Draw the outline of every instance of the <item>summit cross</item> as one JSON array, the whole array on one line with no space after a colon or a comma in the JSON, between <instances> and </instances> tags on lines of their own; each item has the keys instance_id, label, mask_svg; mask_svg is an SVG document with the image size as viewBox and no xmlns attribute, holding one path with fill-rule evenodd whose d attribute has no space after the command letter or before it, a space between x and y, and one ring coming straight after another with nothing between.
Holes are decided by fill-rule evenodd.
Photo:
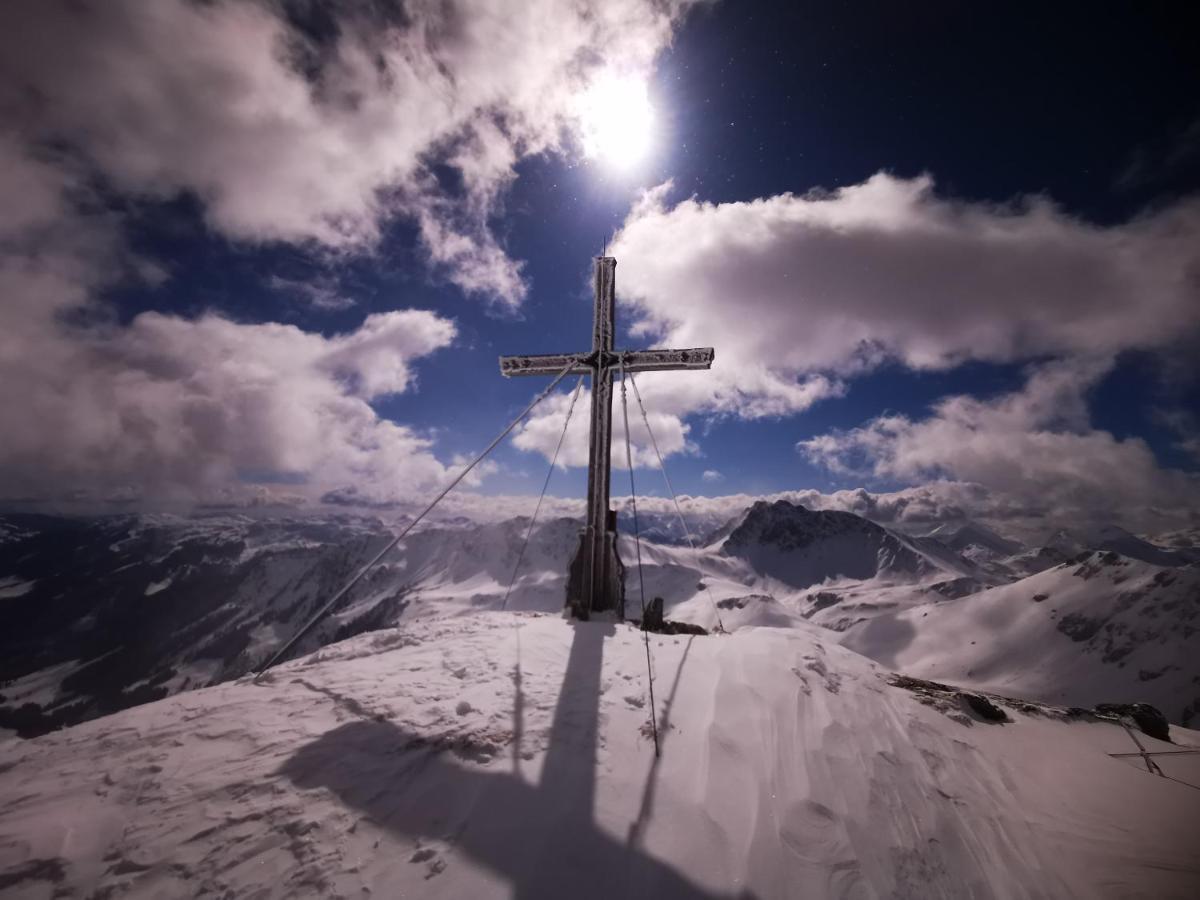
<instances>
[{"instance_id":1,"label":"summit cross","mask_svg":"<svg viewBox=\"0 0 1200 900\"><path fill-rule=\"evenodd\" d=\"M500 356L500 372L506 376L578 374L590 375L592 385L586 522L578 550L569 570L566 603L575 617L586 620L593 611L615 610L619 620L624 615L624 567L616 551L616 512L610 509L610 499L613 374L620 373L710 368L714 357L714 348L619 351L613 349L615 326L615 257L597 257L594 276L594 315L592 348L589 353Z\"/></svg>"}]
</instances>

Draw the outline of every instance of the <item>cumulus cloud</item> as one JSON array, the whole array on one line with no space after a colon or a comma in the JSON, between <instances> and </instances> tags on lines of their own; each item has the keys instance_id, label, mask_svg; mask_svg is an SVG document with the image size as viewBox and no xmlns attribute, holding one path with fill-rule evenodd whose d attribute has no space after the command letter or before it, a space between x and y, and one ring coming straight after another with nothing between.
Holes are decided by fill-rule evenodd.
<instances>
[{"instance_id":1,"label":"cumulus cloud","mask_svg":"<svg viewBox=\"0 0 1200 900\"><path fill-rule=\"evenodd\" d=\"M678 421L695 414L755 419L800 413L819 401L846 393L854 377L890 360L916 370L947 369L972 359L1012 364L1049 356L1103 358L1133 348L1163 349L1200 330L1200 200L1190 199L1111 227L1096 226L1065 213L1048 198L1033 196L1002 204L968 202L939 196L930 176L906 179L880 173L862 183L831 191L718 204L689 199L671 205L669 183L648 192L632 210L610 248L618 260L618 295L625 311L634 310L635 332L656 346L717 346L710 373L649 373L638 378L651 410Z\"/></svg>"},{"instance_id":2,"label":"cumulus cloud","mask_svg":"<svg viewBox=\"0 0 1200 900\"><path fill-rule=\"evenodd\" d=\"M1156 417L1159 422L1174 432L1177 438L1174 446L1200 463L1200 416L1191 410L1180 407L1167 407L1156 410Z\"/></svg>"},{"instance_id":3,"label":"cumulus cloud","mask_svg":"<svg viewBox=\"0 0 1200 900\"><path fill-rule=\"evenodd\" d=\"M350 333L327 337L284 325L235 323L212 313L193 320L149 311L122 325L96 296L103 287L156 272L125 250L110 215L90 209L85 175L53 157L31 153L9 134L0 136L0 191L15 201L0 208L0 468L0 496L7 498L101 500L122 504L152 496L226 502L294 502L303 484L353 481L391 492L426 487L446 474L426 439L404 426L379 419L370 401L413 388L413 362L452 342L455 324L430 312L412 310L375 314Z\"/></svg>"},{"instance_id":4,"label":"cumulus cloud","mask_svg":"<svg viewBox=\"0 0 1200 900\"><path fill-rule=\"evenodd\" d=\"M506 306L518 305L527 289L518 264L509 259L488 225L519 158L562 147L575 130L573 99L597 72L613 65L644 74L670 38L687 0L609 0L572 3L544 0L505 4L484 0L411 3L389 14L376 3L340 3L321 28L301 28L304 7L269 3L111 0L101 3L38 0L8 5L0 35L0 105L29 139L71 146L120 192L164 198L186 191L201 200L208 223L231 238L255 241L307 241L339 251L369 249L387 217L405 214L417 224L431 261L465 290Z\"/></svg>"},{"instance_id":5,"label":"cumulus cloud","mask_svg":"<svg viewBox=\"0 0 1200 900\"><path fill-rule=\"evenodd\" d=\"M1193 199L1113 227L1098 227L1068 215L1044 197L1030 197L1002 205L957 201L938 196L931 177L904 179L881 173L858 185L801 196L787 194L748 202L713 204L690 199L668 206L665 186L649 194L633 211L612 246L619 259L622 295L638 305L642 330L683 346L720 340L719 358L771 374L762 394L791 407L782 391L812 372L852 374L888 358L916 369L947 368L968 360L1020 361L1041 355L1106 355L1126 348L1162 346L1200 324L1200 307L1194 301L1200 286L1200 201Z\"/></svg>"},{"instance_id":6,"label":"cumulus cloud","mask_svg":"<svg viewBox=\"0 0 1200 900\"><path fill-rule=\"evenodd\" d=\"M395 8L366 1L322 7L251 0L71 2L18 2L5 8L0 38L0 378L0 495L98 497L130 503L144 496L188 496L218 505L296 501L353 484L373 497L409 496L442 481L462 461L439 462L427 436L377 416L372 401L414 388L414 363L455 339L454 323L427 311L403 310L373 315L344 335L325 336L278 324L235 322L211 313L192 319L150 311L122 324L100 298L104 289L130 279L161 282L163 267L131 253L122 240L122 214L143 202L190 196L212 230L238 243L297 243L334 261L376 249L385 225L398 217L414 224L431 265L459 287L506 309L519 305L528 288L519 263L509 258L491 226L522 157L572 149L576 96L596 73L613 66L646 75L690 0L416 2ZM276 279L270 286L298 295L316 309L345 309L353 304L332 281Z\"/></svg>"},{"instance_id":7,"label":"cumulus cloud","mask_svg":"<svg viewBox=\"0 0 1200 900\"><path fill-rule=\"evenodd\" d=\"M1106 363L1072 360L1045 364L1033 369L1023 389L988 401L960 395L942 399L927 418L916 420L900 415L881 415L858 428L821 435L800 442L797 448L811 460L842 474L907 481L942 478L983 484L1028 513L1063 520L1121 521L1139 529L1193 521L1200 506L1200 477L1162 467L1147 444L1139 438L1118 439L1089 425L1085 392L1109 369Z\"/></svg>"},{"instance_id":8,"label":"cumulus cloud","mask_svg":"<svg viewBox=\"0 0 1200 900\"><path fill-rule=\"evenodd\" d=\"M551 394L514 432L513 444L520 449L539 453L547 460L551 459L564 428L571 397L570 393ZM558 465L570 467L586 467L588 463L591 393L587 387L581 391L558 456ZM697 451L688 438L691 427L678 416L648 408L649 426L663 456ZM632 391L628 390L630 447L634 468L657 467L658 463L647 427ZM614 388L612 432L612 466L619 469L627 469L625 426L618 383Z\"/></svg>"},{"instance_id":9,"label":"cumulus cloud","mask_svg":"<svg viewBox=\"0 0 1200 900\"><path fill-rule=\"evenodd\" d=\"M47 497L82 488L109 493L128 485L152 496L204 495L223 485L285 478L304 483L361 483L392 491L426 489L444 477L445 470L432 453L429 441L406 427L378 418L369 401L410 387L412 362L451 342L455 332L453 324L427 311L404 311L370 315L358 330L330 338L278 324L246 325L211 315L193 320L151 312L138 316L127 326L81 331L49 318L26 330L18 361L0 357L0 428L6 436L0 455L0 494L11 496L30 491Z\"/></svg>"}]
</instances>

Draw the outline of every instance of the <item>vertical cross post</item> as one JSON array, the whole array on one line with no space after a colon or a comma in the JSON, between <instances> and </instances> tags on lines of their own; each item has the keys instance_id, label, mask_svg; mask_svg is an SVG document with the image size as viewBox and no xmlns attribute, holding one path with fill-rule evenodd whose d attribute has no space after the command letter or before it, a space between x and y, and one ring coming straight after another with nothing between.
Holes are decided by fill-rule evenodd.
<instances>
[{"instance_id":1,"label":"vertical cross post","mask_svg":"<svg viewBox=\"0 0 1200 900\"><path fill-rule=\"evenodd\" d=\"M571 569L568 586L568 602L577 618L586 619L591 611L615 609L620 618L623 614L624 588L623 567L616 551L615 515L610 512L612 394L612 369L616 360L613 353L615 324L615 257L601 257L596 260L594 276L594 309L592 358L591 436L589 452L589 471L585 530L576 562Z\"/></svg>"},{"instance_id":2,"label":"vertical cross post","mask_svg":"<svg viewBox=\"0 0 1200 900\"><path fill-rule=\"evenodd\" d=\"M567 604L576 618L587 619L593 611L614 610L619 619L624 617L624 567L617 552L616 513L610 509L610 498L613 372L620 365L625 373L710 369L714 356L713 348L661 349L615 352L615 257L597 257L594 275L594 306L593 339L590 353L502 356L499 361L501 373L506 376L556 375L562 372L590 375L592 386L587 511L579 548L568 573Z\"/></svg>"}]
</instances>

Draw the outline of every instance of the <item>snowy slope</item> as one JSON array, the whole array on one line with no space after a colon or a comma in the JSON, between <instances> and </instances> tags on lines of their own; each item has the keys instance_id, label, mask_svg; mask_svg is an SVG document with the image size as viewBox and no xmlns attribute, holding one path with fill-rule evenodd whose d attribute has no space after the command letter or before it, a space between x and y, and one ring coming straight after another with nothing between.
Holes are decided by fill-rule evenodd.
<instances>
[{"instance_id":1,"label":"snowy slope","mask_svg":"<svg viewBox=\"0 0 1200 900\"><path fill-rule=\"evenodd\" d=\"M1178 548L1163 548L1114 525L1108 525L1093 531L1085 537L1084 542L1088 548L1112 551L1130 558L1162 566L1178 566L1200 561L1200 554L1193 550Z\"/></svg>"},{"instance_id":2,"label":"snowy slope","mask_svg":"<svg viewBox=\"0 0 1200 900\"><path fill-rule=\"evenodd\" d=\"M940 525L927 535L970 558L993 559L1001 559L1014 555L1023 549L1020 544L1003 537L980 523L967 521L959 523Z\"/></svg>"},{"instance_id":3,"label":"snowy slope","mask_svg":"<svg viewBox=\"0 0 1200 900\"><path fill-rule=\"evenodd\" d=\"M893 612L865 622L846 632L844 645L906 673L1051 702L1087 706L1102 702L1149 702L1159 707L1171 721L1187 724L1200 718L1200 659L1195 652L1200 633L1200 566L1163 568L1107 552L1095 552L1079 561L1057 566L1014 583L955 600Z\"/></svg>"},{"instance_id":4,"label":"snowy slope","mask_svg":"<svg viewBox=\"0 0 1200 900\"><path fill-rule=\"evenodd\" d=\"M1120 726L1016 712L1008 724L988 724L957 707L940 710L890 682L872 663L828 642L821 630L748 629L728 637L652 637L663 754L656 763L649 743L642 637L630 628L527 614L480 614L362 635L280 669L261 686L242 681L187 693L31 741L0 743L0 884L8 897L127 896L522 898L1130 897L1192 898L1200 888L1200 858L1193 852L1200 791L1106 754L1135 749ZM1200 744L1200 734L1176 730L1175 739Z\"/></svg>"},{"instance_id":5,"label":"snowy slope","mask_svg":"<svg viewBox=\"0 0 1200 900\"><path fill-rule=\"evenodd\" d=\"M1082 551L1067 553L1059 546L1046 546L1018 553L1002 561L1004 566L1013 573L1014 579L1025 577L1068 562L1072 559L1079 556Z\"/></svg>"},{"instance_id":6,"label":"snowy slope","mask_svg":"<svg viewBox=\"0 0 1200 900\"><path fill-rule=\"evenodd\" d=\"M179 692L236 678L267 657L393 535L396 523L341 514L272 519L226 515L201 517L125 516L83 520L28 516L0 518L0 730L35 735ZM835 630L862 629L868 620L917 606L962 597L1064 561L1053 549L980 565L943 542L997 540L973 526L918 538L896 533L849 513L815 512L787 503L759 503L698 549L643 541L646 597L663 596L670 617L704 626L793 628L816 624ZM297 655L337 640L406 621L500 609L528 524L522 518L478 524L464 519L438 521L408 536L295 651ZM509 609L550 612L562 609L567 565L577 546L578 521L560 517L539 522L522 563ZM633 541L623 534L620 546L627 568L627 604L636 617L640 598ZM1135 695L1142 685L1137 669L1120 672Z\"/></svg>"},{"instance_id":7,"label":"snowy slope","mask_svg":"<svg viewBox=\"0 0 1200 900\"><path fill-rule=\"evenodd\" d=\"M30 735L243 674L272 652L390 538L393 529L378 519L338 515L281 518L145 515L76 520L22 515L0 521L0 727ZM441 521L410 535L296 651L301 653L338 639L418 617L500 608L529 522L520 518L497 522ZM717 620L715 602L729 602L729 624L790 624L811 611L795 588L756 570L746 558L645 542L647 595L664 597L674 614L711 628ZM553 612L563 606L566 567L578 544L576 520L561 518L538 523L521 566L510 608ZM888 587L894 577L906 591L914 579L905 565L924 570L929 563L897 538L856 516L843 515L842 556L867 559ZM632 609L639 604L632 541L621 539ZM888 607L866 601L854 618ZM769 596L770 605L746 605L745 596ZM786 563L786 552L777 546L769 551Z\"/></svg>"},{"instance_id":8,"label":"snowy slope","mask_svg":"<svg viewBox=\"0 0 1200 900\"><path fill-rule=\"evenodd\" d=\"M392 536L380 520L339 515L255 520L244 516L181 517L160 515L76 519L24 516L0 520L6 539L0 545L0 727L30 734L81 721L187 689L238 677L270 654ZM298 652L407 618L500 606L529 520L516 519L494 524L442 523L412 534L300 648ZM571 519L550 519L535 529L521 572L518 608L558 610L563 602L563 573L575 548L577 524Z\"/></svg>"},{"instance_id":9,"label":"snowy slope","mask_svg":"<svg viewBox=\"0 0 1200 900\"><path fill-rule=\"evenodd\" d=\"M857 515L835 511L815 511L782 500L772 503L757 501L719 547L723 554L743 559L756 571L796 588L804 588L835 578L864 580L883 575L913 579L945 571L967 574L972 568L964 564L956 568L949 563L950 553L942 553L936 558L916 548L911 542Z\"/></svg>"}]
</instances>

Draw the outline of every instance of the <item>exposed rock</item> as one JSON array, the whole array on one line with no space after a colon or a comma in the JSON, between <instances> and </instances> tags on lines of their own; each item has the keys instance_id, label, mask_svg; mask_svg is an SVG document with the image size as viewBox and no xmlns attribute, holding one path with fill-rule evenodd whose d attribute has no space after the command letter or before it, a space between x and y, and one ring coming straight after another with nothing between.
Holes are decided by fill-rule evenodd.
<instances>
[{"instance_id":1,"label":"exposed rock","mask_svg":"<svg viewBox=\"0 0 1200 900\"><path fill-rule=\"evenodd\" d=\"M808 595L807 599L813 604L813 611L826 608L840 601L841 596L833 592L825 591L819 591L812 594Z\"/></svg>"},{"instance_id":2,"label":"exposed rock","mask_svg":"<svg viewBox=\"0 0 1200 900\"><path fill-rule=\"evenodd\" d=\"M962 577L939 582L930 585L929 590L949 599L957 599L978 592L986 586L976 578L968 577Z\"/></svg>"},{"instance_id":3,"label":"exposed rock","mask_svg":"<svg viewBox=\"0 0 1200 900\"><path fill-rule=\"evenodd\" d=\"M663 609L664 602L662 597L654 597L650 605L646 607L644 620L639 624L642 630L656 633L672 635L678 634L707 635L708 631L702 627L694 624L674 621L665 619Z\"/></svg>"},{"instance_id":4,"label":"exposed rock","mask_svg":"<svg viewBox=\"0 0 1200 900\"><path fill-rule=\"evenodd\" d=\"M664 622L664 601L662 597L656 596L645 609L642 624L642 629L646 631L661 632Z\"/></svg>"},{"instance_id":5,"label":"exposed rock","mask_svg":"<svg viewBox=\"0 0 1200 900\"><path fill-rule=\"evenodd\" d=\"M659 633L671 635L681 634L698 635L708 635L709 631L701 626L689 623L670 620L664 620L661 629Z\"/></svg>"},{"instance_id":6,"label":"exposed rock","mask_svg":"<svg viewBox=\"0 0 1200 900\"><path fill-rule=\"evenodd\" d=\"M1153 706L1143 703L1131 704L1100 704L1095 707L1096 714L1107 716L1114 716L1131 719L1141 731L1150 736L1165 741L1170 741L1169 723L1163 713Z\"/></svg>"},{"instance_id":7,"label":"exposed rock","mask_svg":"<svg viewBox=\"0 0 1200 900\"><path fill-rule=\"evenodd\" d=\"M1076 613L1072 613L1063 617L1057 624L1057 629L1075 641L1080 642L1089 640L1099 631L1103 624L1103 620L1089 617Z\"/></svg>"},{"instance_id":8,"label":"exposed rock","mask_svg":"<svg viewBox=\"0 0 1200 900\"><path fill-rule=\"evenodd\" d=\"M722 555L743 559L757 571L775 578L793 587L803 588L822 583L832 577L871 579L882 573L907 577L940 571L940 567L915 549L911 542L858 515L842 511L814 510L782 500L773 502L757 501L721 545ZM939 544L942 554L947 549Z\"/></svg>"},{"instance_id":9,"label":"exposed rock","mask_svg":"<svg viewBox=\"0 0 1200 900\"><path fill-rule=\"evenodd\" d=\"M764 602L771 602L773 598L764 594L750 594L738 597L725 597L715 603L721 609L727 610L738 609L743 609L753 601Z\"/></svg>"},{"instance_id":10,"label":"exposed rock","mask_svg":"<svg viewBox=\"0 0 1200 900\"><path fill-rule=\"evenodd\" d=\"M959 692L958 696L960 700L970 711L987 721L1000 722L1006 722L1010 719L1005 712L988 698L980 694L965 692Z\"/></svg>"}]
</instances>

